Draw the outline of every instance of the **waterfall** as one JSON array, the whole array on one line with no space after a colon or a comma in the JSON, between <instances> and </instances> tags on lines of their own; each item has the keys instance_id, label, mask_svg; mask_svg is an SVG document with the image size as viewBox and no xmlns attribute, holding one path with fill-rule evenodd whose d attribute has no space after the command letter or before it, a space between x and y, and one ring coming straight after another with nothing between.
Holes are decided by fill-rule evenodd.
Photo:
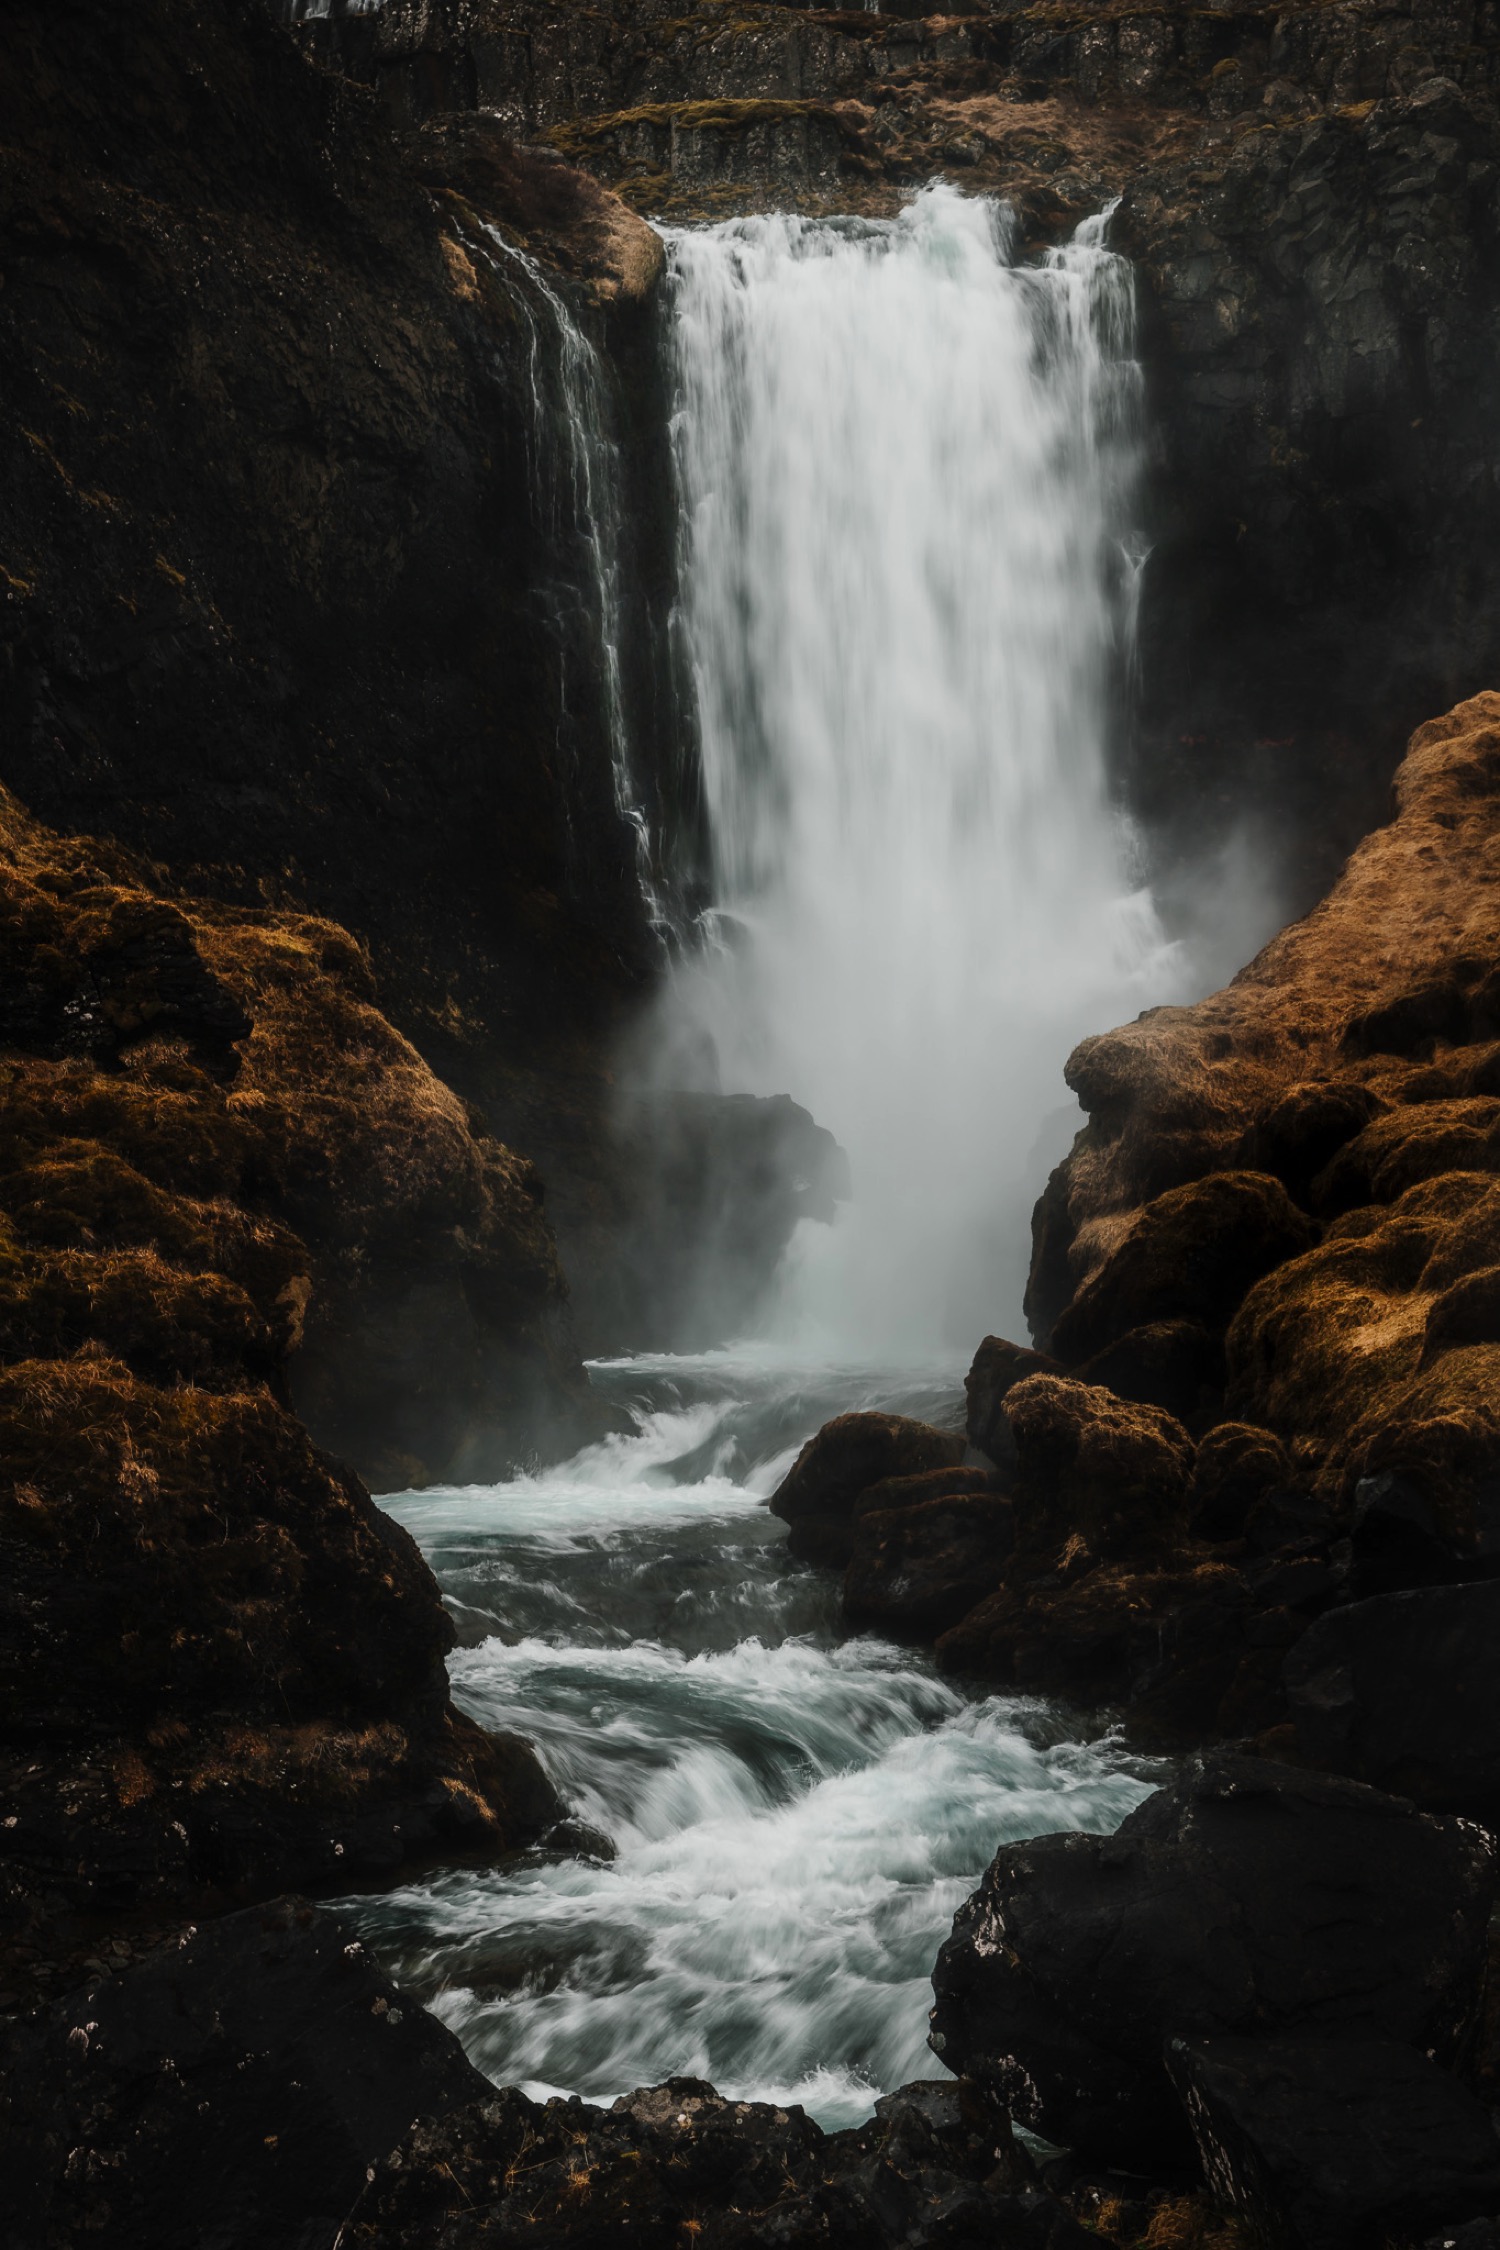
<instances>
[{"instance_id":1,"label":"waterfall","mask_svg":"<svg viewBox=\"0 0 1500 2250\"><path fill-rule=\"evenodd\" d=\"M536 259L492 225L483 225L477 238L459 229L464 246L506 275L526 328L535 448L534 484L554 545L561 550L572 540L581 557L590 689L596 696L611 759L616 814L627 832L647 922L662 942L669 936L673 916L656 878L653 830L640 786L623 664L628 617L624 583L624 477L613 431L609 381L602 356L567 302ZM563 700L566 707L571 684L564 669Z\"/></svg>"},{"instance_id":2,"label":"waterfall","mask_svg":"<svg viewBox=\"0 0 1500 2250\"><path fill-rule=\"evenodd\" d=\"M697 705L714 900L701 945L675 975L663 1009L656 1069L674 1084L715 1071L725 1090L791 1093L849 1150L855 1200L834 1230L809 1229L787 1281L786 1332L856 1350L971 1345L987 1325L1020 1329L1030 1203L1077 1122L1060 1071L1076 1039L1181 991L1182 968L1135 870L1131 830L1111 799L1107 754L1112 700L1126 679L1138 547L1130 517L1141 446L1131 273L1094 219L1039 265L1018 264L1005 211L935 185L890 223L764 215L669 235L676 392L674 441L681 510L679 639Z\"/></svg>"}]
</instances>

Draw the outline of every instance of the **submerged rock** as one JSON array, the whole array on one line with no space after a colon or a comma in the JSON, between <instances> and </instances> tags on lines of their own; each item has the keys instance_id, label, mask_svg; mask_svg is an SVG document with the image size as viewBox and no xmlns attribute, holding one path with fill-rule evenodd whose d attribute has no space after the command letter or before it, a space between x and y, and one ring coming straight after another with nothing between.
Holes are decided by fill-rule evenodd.
<instances>
[{"instance_id":1,"label":"submerged rock","mask_svg":"<svg viewBox=\"0 0 1500 2250\"><path fill-rule=\"evenodd\" d=\"M1487 1835L1466 1824L1419 1815L1408 1803L1356 1785L1222 1752L1199 1760L1129 1815L1113 1838L1063 1834L1002 1847L978 1891L960 1912L934 1972L933 2046L950 2069L981 2081L1030 2129L1092 2157L1145 2171L1189 2155L1186 2126L1161 2061L1167 2040L1235 2034L1396 2040L1446 2065L1459 2058L1479 2005L1486 1928L1495 1890L1494 1849Z\"/></svg>"},{"instance_id":2,"label":"submerged rock","mask_svg":"<svg viewBox=\"0 0 1500 2250\"><path fill-rule=\"evenodd\" d=\"M1500 2137L1486 2108L1442 2069L1407 2045L1377 2040L1211 2038L1169 2041L1166 2066L1180 2095L1214 2196L1276 2250L1369 2250L1392 2241L1410 2242L1436 2223L1473 2221L1500 2208Z\"/></svg>"}]
</instances>

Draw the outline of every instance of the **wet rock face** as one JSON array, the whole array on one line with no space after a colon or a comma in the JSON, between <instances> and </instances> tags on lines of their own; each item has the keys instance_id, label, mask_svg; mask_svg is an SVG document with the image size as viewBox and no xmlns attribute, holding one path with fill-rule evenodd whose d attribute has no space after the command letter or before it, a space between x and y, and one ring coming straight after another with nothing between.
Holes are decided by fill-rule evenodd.
<instances>
[{"instance_id":1,"label":"wet rock face","mask_svg":"<svg viewBox=\"0 0 1500 2250\"><path fill-rule=\"evenodd\" d=\"M494 1844L546 1825L556 1806L529 1750L485 1735L449 1706L442 1662L453 1632L417 1548L288 1408L308 1361L322 1435L370 1372L366 1355L423 1298L466 1308L460 1341L484 1379L466 1389L463 1357L425 1370L426 1422L377 1401L356 1440L365 1463L383 1467L407 1430L449 1446L492 1414L491 1441L527 1445L536 1404L576 1428L593 1427L589 1392L561 1337L562 1285L527 1167L473 1130L464 1109L369 1002L366 959L344 930L304 915L165 901L119 847L55 836L0 802L0 947L31 961L24 1006L9 1024L0 1151L0 1531L6 1551L0 1693L8 1818L0 1836L4 1886L96 1906L328 1880L346 1869L389 1867L443 1839Z\"/></svg>"},{"instance_id":2,"label":"wet rock face","mask_svg":"<svg viewBox=\"0 0 1500 2250\"><path fill-rule=\"evenodd\" d=\"M640 894L634 830L620 816L589 608L591 580L556 394L557 337L544 296L484 233L490 223L541 261L610 348L617 412L637 536L625 565L627 691L646 714L665 708L646 611L668 563L649 297L660 246L633 213L550 154L527 161L480 118L397 131L373 94L314 65L252 0L205 12L184 0L150 0L125 23L73 0L8 8L1 40L0 372L7 521L0 582L0 725L5 783L55 826L105 831L154 855L188 890L253 907L282 902L339 920L366 950L384 1008L450 1083L483 1105L501 1138L575 1181L607 1134L609 1045L655 959ZM403 1380L395 1333L371 1339L380 1385ZM461 1311L412 1303L463 1355ZM123 996L141 937L122 934L112 982ZM644 722L636 743L648 792L660 745Z\"/></svg>"},{"instance_id":3,"label":"wet rock face","mask_svg":"<svg viewBox=\"0 0 1500 2250\"><path fill-rule=\"evenodd\" d=\"M1166 2040L1253 2032L1259 2037L1390 2039L1446 2065L1459 2057L1478 2004L1485 1929L1496 1882L1489 1836L1459 1821L1437 1821L1373 1790L1222 1752L1201 1760L1130 1815L1111 1839L1066 1834L1002 1848L977 1893L960 1912L934 1972L933 2044L949 2068L985 2082L1024 2125L1092 2157L1148 2170L1188 2154L1186 2123L1162 2062Z\"/></svg>"}]
</instances>

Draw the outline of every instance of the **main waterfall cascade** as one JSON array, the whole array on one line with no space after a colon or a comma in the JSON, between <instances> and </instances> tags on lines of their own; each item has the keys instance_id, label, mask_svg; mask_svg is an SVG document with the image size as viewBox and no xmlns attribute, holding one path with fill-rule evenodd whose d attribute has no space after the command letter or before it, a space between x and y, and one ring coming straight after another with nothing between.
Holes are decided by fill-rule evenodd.
<instances>
[{"instance_id":1,"label":"main waterfall cascade","mask_svg":"<svg viewBox=\"0 0 1500 2250\"><path fill-rule=\"evenodd\" d=\"M669 235L677 401L674 432L682 514L680 633L697 705L715 901L704 942L675 977L662 1012L657 1071L679 1084L713 1055L724 1090L793 1094L850 1154L855 1199L831 1237L813 1227L788 1282L783 1333L852 1352L964 1347L995 1325L1019 1334L1031 1204L1071 1130L1061 1066L1077 1037L1185 992L1183 967L1138 879L1130 827L1111 800L1107 762L1111 700L1129 670L1137 567L1130 512L1141 447L1131 274L1094 219L1040 265L1018 265L1006 213L936 185L889 223L765 216Z\"/></svg>"},{"instance_id":2,"label":"main waterfall cascade","mask_svg":"<svg viewBox=\"0 0 1500 2250\"><path fill-rule=\"evenodd\" d=\"M638 1432L506 1487L413 1493L386 1502L423 1544L460 1629L453 1693L482 1723L531 1737L569 1806L610 1845L434 1874L346 1905L400 1978L441 2013L495 2080L604 2100L679 2072L705 2076L733 2097L802 2101L826 2126L856 2122L884 2090L943 2070L924 2044L932 1962L956 1909L1001 1841L1065 1828L1110 1829L1147 1790L1150 1770L1032 1701L973 1693L939 1675L929 1654L841 1633L836 1583L793 1557L764 1503L809 1434L834 1413L871 1406L961 1425L960 1370L985 1327L1017 1325L1030 1197L1067 1133L1059 1068L1074 1037L1173 992L1182 971L1132 870L1131 838L1107 786L1107 706L1129 663L1136 413L1128 273L1093 225L1039 266L1016 265L1002 215L937 187L891 224L762 217L670 237L678 395L674 433L683 512L680 643L698 707L715 899L702 944L681 956L657 1022L656 1070L682 1086L712 1049L724 1089L790 1093L836 1131L852 1155L855 1202L794 1261L775 1333L728 1350L595 1366L594 1381L633 1410ZM591 361L563 354L578 426L570 473L586 502L610 465ZM604 644L620 613L607 516L589 548ZM626 735L614 736L622 807L634 801Z\"/></svg>"}]
</instances>

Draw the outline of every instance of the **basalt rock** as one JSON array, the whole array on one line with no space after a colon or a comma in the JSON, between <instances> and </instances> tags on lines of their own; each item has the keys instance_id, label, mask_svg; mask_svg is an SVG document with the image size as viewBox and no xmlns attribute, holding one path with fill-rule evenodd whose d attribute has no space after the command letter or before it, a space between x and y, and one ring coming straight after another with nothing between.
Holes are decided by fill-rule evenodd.
<instances>
[{"instance_id":1,"label":"basalt rock","mask_svg":"<svg viewBox=\"0 0 1500 2250\"><path fill-rule=\"evenodd\" d=\"M851 1517L856 1500L872 1486L887 1480L960 1466L965 1449L964 1438L904 1416L854 1411L831 1420L805 1445L769 1503L771 1512L790 1524L792 1550L812 1560L847 1563L851 1549Z\"/></svg>"},{"instance_id":2,"label":"basalt rock","mask_svg":"<svg viewBox=\"0 0 1500 2250\"><path fill-rule=\"evenodd\" d=\"M1383 1594L1333 1610L1312 1624L1286 1658L1285 1676L1300 1749L1311 1763L1396 1791L1437 1812L1465 1814L1495 1827L1500 1814L1500 1581Z\"/></svg>"},{"instance_id":3,"label":"basalt rock","mask_svg":"<svg viewBox=\"0 0 1500 2250\"><path fill-rule=\"evenodd\" d=\"M960 1911L934 1971L933 2046L951 2069L984 2082L1031 2129L1095 2158L1143 2169L1182 2160L1188 2136L1161 2059L1168 2039L1253 2034L1266 2037L1392 2039L1446 2066L1460 2057L1478 2008L1484 1935L1495 1886L1493 1845L1479 1829L1418 1814L1408 1803L1358 1785L1223 1753L1199 1760L1133 1812L1111 1839L1068 1834L1002 1847L975 1896Z\"/></svg>"},{"instance_id":4,"label":"basalt rock","mask_svg":"<svg viewBox=\"0 0 1500 2250\"><path fill-rule=\"evenodd\" d=\"M1409 2047L1382 2041L1211 2038L1169 2041L1166 2064L1182 2099L1214 2197L1244 2221L1255 2239L1289 2250L1368 2250L1393 2241L1413 2242L1432 2225L1480 2220L1500 2206L1500 2142L1489 2111L1448 2074Z\"/></svg>"},{"instance_id":5,"label":"basalt rock","mask_svg":"<svg viewBox=\"0 0 1500 2250\"><path fill-rule=\"evenodd\" d=\"M491 2091L449 2031L401 1995L339 1921L292 1898L192 1929L127 1974L95 1981L41 2012L0 2029L0 2148L6 2176L7 2238L14 2250L53 2250L54 2245L94 2239L125 2250L258 2250L271 2243L328 2250L372 2167L423 2118L440 2118Z\"/></svg>"}]
</instances>

